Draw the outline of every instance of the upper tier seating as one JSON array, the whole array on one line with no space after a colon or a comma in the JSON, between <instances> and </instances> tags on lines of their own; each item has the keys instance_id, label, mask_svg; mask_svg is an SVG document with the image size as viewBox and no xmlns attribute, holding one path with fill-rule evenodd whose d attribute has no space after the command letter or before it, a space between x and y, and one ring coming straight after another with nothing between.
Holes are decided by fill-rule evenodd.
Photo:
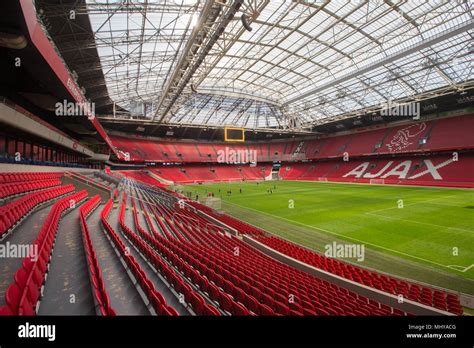
<instances>
[{"instance_id":1,"label":"upper tier seating","mask_svg":"<svg viewBox=\"0 0 474 348\"><path fill-rule=\"evenodd\" d=\"M209 165L169 166L150 169L152 172L164 179L178 183L210 182L229 181L254 180L261 180L270 174L271 166L258 164L254 167L250 167L247 163L247 165ZM137 178L145 183L146 181ZM152 184L154 183L148 182L146 182Z\"/></svg>"},{"instance_id":2,"label":"upper tier seating","mask_svg":"<svg viewBox=\"0 0 474 348\"><path fill-rule=\"evenodd\" d=\"M474 115L466 115L461 117L442 119L438 120L432 130L427 143L423 148L434 150L440 149L465 148L474 148L474 138L473 134L474 124Z\"/></svg>"},{"instance_id":3,"label":"upper tier seating","mask_svg":"<svg viewBox=\"0 0 474 348\"><path fill-rule=\"evenodd\" d=\"M289 169L283 179L288 180L308 180L342 182L376 183L414 185L461 187L474 187L474 153L458 153L457 162L452 155L412 156L408 157L404 156L393 158L376 158L356 159L347 161L337 160L318 162L288 164ZM282 174L287 166L283 165Z\"/></svg>"},{"instance_id":4,"label":"upper tier seating","mask_svg":"<svg viewBox=\"0 0 474 348\"><path fill-rule=\"evenodd\" d=\"M470 131L474 128L474 115L464 115L427 121L420 121L382 128L380 126L364 130L360 129L348 134L324 137L317 139L301 141L296 140L238 144L230 143L207 143L156 141L143 138L132 139L120 136L110 136L114 145L122 151L130 153L130 161L187 162L219 162L219 154L228 151L255 151L259 162L269 162L275 160L287 161L298 154L303 154L308 159L318 159L340 157L346 152L350 157L374 154L387 154L467 148L474 148L474 140Z\"/></svg>"}]
</instances>

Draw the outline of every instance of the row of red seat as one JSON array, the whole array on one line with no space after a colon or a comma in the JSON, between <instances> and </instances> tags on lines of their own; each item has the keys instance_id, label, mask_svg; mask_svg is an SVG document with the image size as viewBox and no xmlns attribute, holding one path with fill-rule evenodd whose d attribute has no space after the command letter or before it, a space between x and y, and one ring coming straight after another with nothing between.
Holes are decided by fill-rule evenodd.
<instances>
[{"instance_id":1,"label":"row of red seat","mask_svg":"<svg viewBox=\"0 0 474 348\"><path fill-rule=\"evenodd\" d=\"M335 259L326 257L273 236L269 238L264 231L256 227L247 224L227 215L218 213L208 207L195 202L188 201L189 204L198 208L208 214L228 225L236 229L241 233L253 236L259 241L276 250L289 256L311 265L329 272L374 288L396 295L401 295L410 300L460 315L462 314L462 308L460 304L459 296L454 294L432 289L428 287L415 284L399 279L363 269Z\"/></svg>"},{"instance_id":2,"label":"row of red seat","mask_svg":"<svg viewBox=\"0 0 474 348\"><path fill-rule=\"evenodd\" d=\"M157 314L162 315L175 316L179 315L175 309L167 304L164 298L155 288L152 282L148 278L141 267L136 260L134 256L129 253L126 246L107 220L113 203L112 199L110 199L101 212L101 219L106 231L109 235L114 243L115 246L137 280ZM123 221L123 208L122 208L119 219L122 227L128 235L128 231L124 228L126 227Z\"/></svg>"},{"instance_id":3,"label":"row of red seat","mask_svg":"<svg viewBox=\"0 0 474 348\"><path fill-rule=\"evenodd\" d=\"M11 228L33 209L38 205L52 199L70 192L74 191L74 186L70 184L67 185L53 188L27 194L0 207L0 237L3 237L8 231Z\"/></svg>"},{"instance_id":4,"label":"row of red seat","mask_svg":"<svg viewBox=\"0 0 474 348\"><path fill-rule=\"evenodd\" d=\"M198 234L194 230L194 237L207 239L207 245L214 244L214 248L209 248L205 243L191 251L194 257L211 265L213 260L218 266L216 272L223 268L228 271L221 271L221 275L233 283L235 288L240 288L244 293L252 294L257 301L261 301L278 313L285 315L381 315L399 314L403 316L403 312L386 307L382 307L377 301L369 302L358 298L356 294L332 284L328 283L288 266L280 264L274 260L265 256L245 243L233 237L225 237L219 233L202 233ZM245 304L251 306L255 305L251 299L246 299ZM200 219L198 215L192 213L193 219ZM236 247L239 252L237 258L235 254ZM288 300L293 296L293 302ZM232 286L228 285L232 291Z\"/></svg>"},{"instance_id":5,"label":"row of red seat","mask_svg":"<svg viewBox=\"0 0 474 348\"><path fill-rule=\"evenodd\" d=\"M52 252L58 229L60 219L64 211L71 207L71 201L76 204L87 197L87 191L83 190L64 198L54 204L33 244L37 249L37 257L34 259L30 256L24 258L21 267L17 270L14 277L14 281L7 290L5 298L8 309L3 309L2 312L20 316L25 315L29 316L36 315L36 308L41 296L41 290L45 281Z\"/></svg>"},{"instance_id":6,"label":"row of red seat","mask_svg":"<svg viewBox=\"0 0 474 348\"><path fill-rule=\"evenodd\" d=\"M200 210L222 222L231 227L244 234L251 235L264 236L266 232L256 227L237 219L225 214L219 213L209 207L194 201L188 201L188 204L192 205Z\"/></svg>"},{"instance_id":7,"label":"row of red seat","mask_svg":"<svg viewBox=\"0 0 474 348\"><path fill-rule=\"evenodd\" d=\"M175 166L166 166L149 169L152 173L166 180L178 183L214 182L229 181L258 180L262 180L270 174L271 168L269 164L263 165L259 164L255 167L250 167L249 164L241 165L197 165ZM160 186L164 185L151 178L144 173L140 177L140 171L121 172L128 176L151 185Z\"/></svg>"},{"instance_id":8,"label":"row of red seat","mask_svg":"<svg viewBox=\"0 0 474 348\"><path fill-rule=\"evenodd\" d=\"M64 174L61 172L12 172L10 173L0 173L0 184L6 183L19 182L24 182L41 180L54 179L58 179Z\"/></svg>"},{"instance_id":9,"label":"row of red seat","mask_svg":"<svg viewBox=\"0 0 474 348\"><path fill-rule=\"evenodd\" d=\"M136 227L140 239L128 226L122 226L132 242L148 260L162 275L173 287L178 293L183 295L183 299L192 307L194 312L199 315L212 315L210 316L220 315L219 311L211 304L206 304L204 298L197 292L193 290L191 286L184 281L181 275L158 255L147 243L147 238L143 237L154 238L142 228L138 222L136 206L134 201L132 198L135 227ZM143 206L145 217L149 227L153 232L153 234L158 235L158 232L153 227L149 216ZM172 257L169 255L168 261L173 265L176 260L176 256ZM126 199L124 199L122 203L123 208L126 204ZM121 209L124 213L124 208Z\"/></svg>"},{"instance_id":10,"label":"row of red seat","mask_svg":"<svg viewBox=\"0 0 474 348\"><path fill-rule=\"evenodd\" d=\"M399 279L387 275L383 275L373 271L366 270L360 267L354 266L336 259L324 256L276 237L259 236L255 238L260 242L284 254L308 264L340 276L366 285L395 295L403 295L404 298L414 301L459 315L463 313L458 295L438 290L434 290L428 287L415 284Z\"/></svg>"},{"instance_id":11,"label":"row of red seat","mask_svg":"<svg viewBox=\"0 0 474 348\"><path fill-rule=\"evenodd\" d=\"M101 200L99 195L95 195L80 208L80 218L84 247L86 254L87 263L88 265L89 275L93 289L94 296L100 313L103 316L111 315L112 316L116 315L115 311L110 304L110 299L107 293L100 268L97 259L87 223L87 218L92 212L99 205Z\"/></svg>"},{"instance_id":12,"label":"row of red seat","mask_svg":"<svg viewBox=\"0 0 474 348\"><path fill-rule=\"evenodd\" d=\"M346 161L339 159L320 162L293 163L282 166L282 177L286 180L308 180L338 182L376 183L431 186L456 187L474 187L474 152L463 152L455 154L433 155L402 156L386 158L363 158Z\"/></svg>"},{"instance_id":13,"label":"row of red seat","mask_svg":"<svg viewBox=\"0 0 474 348\"><path fill-rule=\"evenodd\" d=\"M237 144L233 143L208 143L182 142L156 141L144 138L134 138L112 135L110 136L112 143L123 153L128 153L130 161L148 161L171 162L192 162L196 163L207 162L218 162L219 158L222 154L234 151L247 154L251 150L253 155L257 156L258 161L269 161L287 159L291 157L300 142L296 140L288 141Z\"/></svg>"},{"instance_id":14,"label":"row of red seat","mask_svg":"<svg viewBox=\"0 0 474 348\"><path fill-rule=\"evenodd\" d=\"M226 236L211 222L185 209L167 207L158 202L156 206L164 220L165 228L173 232L166 237L152 236L139 232L156 251L168 258L178 254L180 261L176 261L176 266L191 278L226 310L231 309L233 314L270 314L274 313L286 315L404 315L405 313L368 299L271 259L237 238ZM216 293L216 289L225 291L226 295ZM238 305L227 306L232 300ZM235 252L236 248L240 251L236 258ZM290 296L294 296L294 302L289 301Z\"/></svg>"},{"instance_id":15,"label":"row of red seat","mask_svg":"<svg viewBox=\"0 0 474 348\"><path fill-rule=\"evenodd\" d=\"M24 183L16 182L10 183L0 184L0 199L2 199L15 195L31 191L33 191L50 187L57 186L61 185L61 179L45 179L43 180L38 180L28 181Z\"/></svg>"},{"instance_id":16,"label":"row of red seat","mask_svg":"<svg viewBox=\"0 0 474 348\"><path fill-rule=\"evenodd\" d=\"M199 272L182 260L182 254L171 251L168 238L173 238L171 234L167 233L167 239L161 236L155 231L153 236L145 232L138 223L137 228L138 236L129 230L129 235L133 235L134 242L153 264L161 271L163 275L174 287L177 292L181 293L197 314L206 315L221 315L212 303L207 303L199 293L193 290L191 286L183 279L183 275L196 286L202 289L209 283ZM224 310L234 315L249 315L250 313L244 306L231 298L222 290L214 286L213 291L208 293L209 297L213 300L221 304L225 301L227 305ZM159 255L165 259L183 274L182 275L176 272L162 261ZM165 227L158 216L157 220L165 232L171 226Z\"/></svg>"},{"instance_id":17,"label":"row of red seat","mask_svg":"<svg viewBox=\"0 0 474 348\"><path fill-rule=\"evenodd\" d=\"M474 178L471 174L474 169L474 152L461 152L453 154L439 154L403 156L378 158L372 157L350 159L346 161L340 158L322 161L306 162L284 163L280 172L281 178L285 180L307 180L341 182L399 184L408 185L461 187L474 187ZM229 165L192 165L170 166L150 169L150 171L166 180L178 183L213 182L226 181L261 180L270 174L271 165L260 165L256 167ZM165 186L145 173L138 170L123 172L127 176L153 186L160 187Z\"/></svg>"},{"instance_id":18,"label":"row of red seat","mask_svg":"<svg viewBox=\"0 0 474 348\"><path fill-rule=\"evenodd\" d=\"M320 159L338 157L347 152L351 157L378 154L387 154L453 150L465 148L474 148L474 140L470 131L474 126L474 118L472 114L458 116L428 121L420 121L398 125L379 126L371 129L358 129L348 134L300 140L278 141L238 144L204 142L199 144L192 142L179 142L159 141L143 138L133 138L111 135L111 139L114 145L122 151L129 153L131 161L184 162L188 163L219 162L219 154L231 151L255 151L258 162L287 161L292 158L309 159Z\"/></svg>"}]
</instances>

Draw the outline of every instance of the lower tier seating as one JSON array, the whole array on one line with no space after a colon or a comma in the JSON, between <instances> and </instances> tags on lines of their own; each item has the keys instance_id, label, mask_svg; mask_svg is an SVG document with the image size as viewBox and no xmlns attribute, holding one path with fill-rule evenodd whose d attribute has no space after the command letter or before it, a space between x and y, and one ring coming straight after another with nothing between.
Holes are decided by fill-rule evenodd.
<instances>
[{"instance_id":1,"label":"lower tier seating","mask_svg":"<svg viewBox=\"0 0 474 348\"><path fill-rule=\"evenodd\" d=\"M87 264L88 264L89 275L93 289L92 289L97 309L100 314L104 316L109 315L115 316L117 314L110 304L110 299L107 293L104 283L94 247L91 239L89 229L86 221L87 218L100 203L100 196L96 195L86 202L80 209L80 217L81 229L83 237L84 249L86 253Z\"/></svg>"},{"instance_id":2,"label":"lower tier seating","mask_svg":"<svg viewBox=\"0 0 474 348\"><path fill-rule=\"evenodd\" d=\"M108 221L109 214L112 207L113 201L109 200L106 204L101 213L101 217L104 228L109 235L112 241L136 279L157 314L160 315L176 316L180 314L172 307L168 305L162 295L156 290L154 285L148 278L134 256L130 254L122 240L114 230ZM133 234L125 224L123 219L125 206L122 203L119 220L121 226L130 238Z\"/></svg>"},{"instance_id":3,"label":"lower tier seating","mask_svg":"<svg viewBox=\"0 0 474 348\"><path fill-rule=\"evenodd\" d=\"M218 213L208 207L195 202L188 201L188 203L216 219L239 231L240 233L250 235L262 243L282 253L320 269L324 270L337 275L386 292L395 295L401 295L410 300L417 302L459 315L463 313L458 295L437 290L385 275L343 262L336 259L327 257L273 236L268 236L266 232L254 226L247 224L225 214Z\"/></svg>"},{"instance_id":4,"label":"lower tier seating","mask_svg":"<svg viewBox=\"0 0 474 348\"><path fill-rule=\"evenodd\" d=\"M121 174L125 176L145 183L150 185L159 186L164 186L163 184L149 175L145 172L140 170L132 170L128 171L121 171Z\"/></svg>"},{"instance_id":5,"label":"lower tier seating","mask_svg":"<svg viewBox=\"0 0 474 348\"><path fill-rule=\"evenodd\" d=\"M154 197L153 204L143 202L147 209L155 210L157 214L156 220L164 233L150 234L139 228L136 233L151 249L145 248L150 255L157 253L169 261L213 300L213 304L218 302L220 310L233 315L407 315L407 313L368 299L353 292L272 259L246 243L229 234L206 218L187 208L181 208L177 205L171 205L164 190L162 195L151 190L147 193Z\"/></svg>"},{"instance_id":6,"label":"lower tier seating","mask_svg":"<svg viewBox=\"0 0 474 348\"><path fill-rule=\"evenodd\" d=\"M276 237L259 236L255 238L260 242L282 253L315 267L371 287L396 295L403 295L404 298L459 315L463 313L460 303L459 296L453 294L412 283L386 275L371 271L340 261L336 259L327 257Z\"/></svg>"}]
</instances>

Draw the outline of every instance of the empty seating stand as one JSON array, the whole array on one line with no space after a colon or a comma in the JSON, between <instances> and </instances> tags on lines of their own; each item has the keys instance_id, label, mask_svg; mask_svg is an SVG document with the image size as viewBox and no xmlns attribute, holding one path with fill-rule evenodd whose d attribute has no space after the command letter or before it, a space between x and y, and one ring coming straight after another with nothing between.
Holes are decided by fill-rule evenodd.
<instances>
[{"instance_id":1,"label":"empty seating stand","mask_svg":"<svg viewBox=\"0 0 474 348\"><path fill-rule=\"evenodd\" d=\"M218 162L217 153L226 149L236 151L256 151L259 162L270 162L274 160L284 161L296 154L301 155L306 159L322 159L340 157L345 152L352 157L365 155L384 154L400 154L412 152L451 150L474 147L472 136L470 131L474 126L474 118L471 114L452 117L393 125L384 125L371 128L357 129L355 133L322 137L305 141L304 151L295 152L300 142L296 140L286 141L277 141L240 144L218 143L205 142L199 145L194 142L181 142L157 141L145 138L132 139L121 136L109 136L115 146L123 152L129 152L131 161L178 162L188 163Z\"/></svg>"},{"instance_id":2,"label":"empty seating stand","mask_svg":"<svg viewBox=\"0 0 474 348\"><path fill-rule=\"evenodd\" d=\"M369 157L353 159L349 161L344 161L340 159L320 161L309 163L291 163L289 171L285 176L285 180L320 180L336 182L348 182L371 183L371 178L365 177L365 173L377 174L376 179L383 179L383 183L388 184L453 187L474 187L474 154L470 152L458 153L458 160L454 162L452 154L437 154L410 156L406 155L388 158L377 158ZM402 177L399 173L390 174L390 171L398 165L408 165L410 170L407 175ZM365 172L358 175L350 172L368 163L367 168ZM436 167L436 172L440 175L433 176L427 168L428 164Z\"/></svg>"},{"instance_id":3,"label":"empty seating stand","mask_svg":"<svg viewBox=\"0 0 474 348\"><path fill-rule=\"evenodd\" d=\"M38 190L54 186L59 186L62 182L58 179L46 179L44 180L35 180L24 182L15 182L0 184L0 199L4 199L15 195Z\"/></svg>"},{"instance_id":4,"label":"empty seating stand","mask_svg":"<svg viewBox=\"0 0 474 348\"><path fill-rule=\"evenodd\" d=\"M29 193L0 207L0 239L4 238L7 233L33 210L38 205L65 194L74 191L74 186L70 184L69 185L61 186L31 193Z\"/></svg>"},{"instance_id":5,"label":"empty seating stand","mask_svg":"<svg viewBox=\"0 0 474 348\"><path fill-rule=\"evenodd\" d=\"M193 165L171 166L167 166L151 169L152 172L163 179L177 183L215 182L228 181L257 180L262 180L270 174L271 165L267 164L259 164L252 168L249 164L241 165ZM137 175L137 171L133 172L124 170L123 174L148 184L159 186L165 186L151 178L144 178Z\"/></svg>"},{"instance_id":6,"label":"empty seating stand","mask_svg":"<svg viewBox=\"0 0 474 348\"><path fill-rule=\"evenodd\" d=\"M101 213L102 222L105 229L117 249L132 273L148 299L155 312L159 315L176 316L180 314L172 307L168 306L164 298L155 288L152 282L148 278L135 258L135 257L126 251L126 246L107 220L114 201L109 200L104 207ZM124 205L122 205L122 209L120 215L120 223L122 227L129 236L127 227L125 225L123 219L123 213Z\"/></svg>"},{"instance_id":7,"label":"empty seating stand","mask_svg":"<svg viewBox=\"0 0 474 348\"><path fill-rule=\"evenodd\" d=\"M264 231L258 228L244 223L232 217L222 214L217 213L210 208L195 202L189 202L189 204L200 209L209 215L236 229L241 233L252 236L260 242L284 254L313 266L337 275L386 292L395 295L401 295L410 300L417 302L459 315L462 315L462 308L460 304L459 296L453 294L412 283L386 275L371 271L331 258L329 258L273 236L269 237Z\"/></svg>"},{"instance_id":8,"label":"empty seating stand","mask_svg":"<svg viewBox=\"0 0 474 348\"><path fill-rule=\"evenodd\" d=\"M93 197L80 208L80 220L83 239L90 279L92 284L94 297L98 314L105 316L108 315L116 315L116 313L110 305L110 299L107 293L97 259L96 255L90 236L90 234L86 220L88 215L90 215L95 208L100 204L100 196L97 195Z\"/></svg>"},{"instance_id":9,"label":"empty seating stand","mask_svg":"<svg viewBox=\"0 0 474 348\"><path fill-rule=\"evenodd\" d=\"M7 290L5 298L8 309L2 309L1 312L20 316L27 315L27 316L36 315L37 306L42 294L41 290L46 280L48 269L48 265L50 261L58 228L59 222L63 213L71 206L71 202L79 202L87 196L87 191L84 190L68 196L55 203L47 217L33 245L37 246L38 252L38 256L35 260L27 256L23 261L22 266L16 271L13 282Z\"/></svg>"},{"instance_id":10,"label":"empty seating stand","mask_svg":"<svg viewBox=\"0 0 474 348\"><path fill-rule=\"evenodd\" d=\"M389 293L395 295L401 295L410 300L417 302L459 315L463 312L457 295L434 289L371 271L343 262L339 260L321 255L294 244L273 236L257 236L256 239L260 242L284 254L308 264L345 278Z\"/></svg>"},{"instance_id":11,"label":"empty seating stand","mask_svg":"<svg viewBox=\"0 0 474 348\"><path fill-rule=\"evenodd\" d=\"M12 172L10 173L0 173L0 184L12 183L17 182L23 182L43 180L52 179L58 179L64 174L60 172L43 172L39 173L35 172Z\"/></svg>"},{"instance_id":12,"label":"empty seating stand","mask_svg":"<svg viewBox=\"0 0 474 348\"><path fill-rule=\"evenodd\" d=\"M206 303L205 299L186 282L177 271L161 258L153 247L156 238L160 239L158 232L154 229L149 216L145 208L145 218L149 227L153 231L153 235L146 232L138 222L135 203L133 203L134 219L138 234L142 239L138 238L135 234L130 234L131 230L128 228L124 229L134 244L139 248L142 253L174 288L176 292L182 294L186 302L190 304L196 314L203 315L221 315L213 304ZM166 260L180 270L180 266L184 265L177 256L169 253L164 254ZM194 281L198 277L197 273L192 280ZM169 239L171 235L166 233ZM165 226L163 231L167 231Z\"/></svg>"},{"instance_id":13,"label":"empty seating stand","mask_svg":"<svg viewBox=\"0 0 474 348\"><path fill-rule=\"evenodd\" d=\"M173 264L189 280L218 304L220 310L233 315L406 315L406 313L366 298L355 293L272 259L246 243L233 236L225 234L221 227L214 225L212 221L187 209L182 209L175 205L171 206L168 199L163 197L169 194L165 189L158 192L149 189L148 194L156 198L155 193L164 199L152 199L156 204L149 204L150 211L157 211L157 221L164 233L147 233L138 224L136 233L129 231L130 236L138 242L139 237L147 244L143 246L144 253L152 255L157 253ZM249 228L240 226L234 225L240 228ZM149 203L143 202L145 206Z\"/></svg>"}]
</instances>

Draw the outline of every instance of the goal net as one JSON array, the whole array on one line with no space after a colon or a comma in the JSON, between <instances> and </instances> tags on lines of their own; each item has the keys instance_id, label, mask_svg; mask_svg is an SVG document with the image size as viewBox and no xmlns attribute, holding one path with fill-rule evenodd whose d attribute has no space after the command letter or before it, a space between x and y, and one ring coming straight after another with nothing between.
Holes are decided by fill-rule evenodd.
<instances>
[{"instance_id":1,"label":"goal net","mask_svg":"<svg viewBox=\"0 0 474 348\"><path fill-rule=\"evenodd\" d=\"M203 197L201 203L215 210L219 210L218 211L222 209L222 202L220 198L216 197Z\"/></svg>"},{"instance_id":2,"label":"goal net","mask_svg":"<svg viewBox=\"0 0 474 348\"><path fill-rule=\"evenodd\" d=\"M370 179L370 184L382 184L386 183L384 181L384 179Z\"/></svg>"},{"instance_id":3,"label":"goal net","mask_svg":"<svg viewBox=\"0 0 474 348\"><path fill-rule=\"evenodd\" d=\"M328 182L327 177L318 177L318 181L325 182L327 182L327 180Z\"/></svg>"}]
</instances>

